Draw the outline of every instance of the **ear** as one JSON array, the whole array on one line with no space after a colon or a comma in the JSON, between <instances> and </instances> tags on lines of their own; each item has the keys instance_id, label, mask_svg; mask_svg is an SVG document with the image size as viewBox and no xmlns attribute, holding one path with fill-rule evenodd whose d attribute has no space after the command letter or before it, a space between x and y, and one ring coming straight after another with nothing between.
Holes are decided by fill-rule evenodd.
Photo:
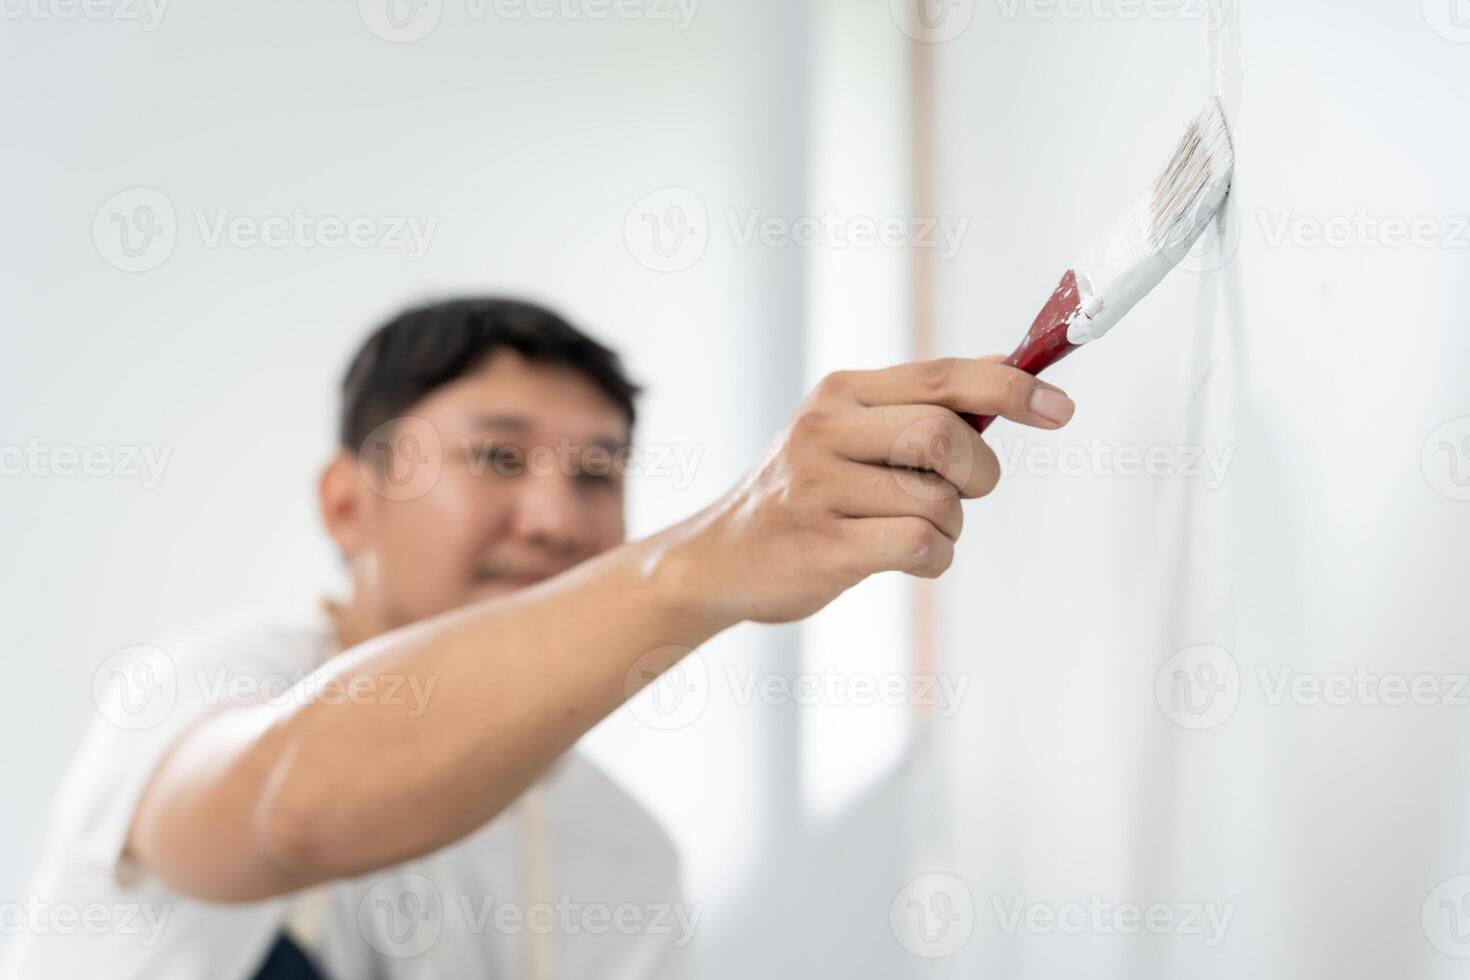
<instances>
[{"instance_id":1,"label":"ear","mask_svg":"<svg viewBox=\"0 0 1470 980\"><path fill-rule=\"evenodd\" d=\"M366 522L370 515L372 492L359 468L359 461L357 455L340 450L323 470L318 483L319 504L323 523L344 556L350 559L362 549L366 540Z\"/></svg>"}]
</instances>

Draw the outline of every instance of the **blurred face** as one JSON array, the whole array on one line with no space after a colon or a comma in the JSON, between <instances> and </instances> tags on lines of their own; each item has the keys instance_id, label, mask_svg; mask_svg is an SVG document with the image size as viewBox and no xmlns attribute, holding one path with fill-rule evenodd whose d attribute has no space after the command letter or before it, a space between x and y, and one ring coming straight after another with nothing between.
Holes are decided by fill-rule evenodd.
<instances>
[{"instance_id":1,"label":"blurred face","mask_svg":"<svg viewBox=\"0 0 1470 980\"><path fill-rule=\"evenodd\" d=\"M356 457L345 453L331 465L322 482L323 509L329 529L351 563L357 613L375 629L389 629L475 601L509 593L550 577L621 543L624 538L624 478L619 463L631 437L623 411L591 382L571 368L536 364L509 350L501 350L479 370L433 392L398 420L371 435Z\"/></svg>"}]
</instances>

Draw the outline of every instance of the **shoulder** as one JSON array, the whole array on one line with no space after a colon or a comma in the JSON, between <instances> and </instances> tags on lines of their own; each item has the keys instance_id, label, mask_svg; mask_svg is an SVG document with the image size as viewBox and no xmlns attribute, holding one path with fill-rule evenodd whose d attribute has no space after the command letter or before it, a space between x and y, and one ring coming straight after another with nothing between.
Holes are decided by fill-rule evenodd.
<instances>
[{"instance_id":1,"label":"shoulder","mask_svg":"<svg viewBox=\"0 0 1470 980\"><path fill-rule=\"evenodd\" d=\"M206 714L226 707L278 697L327 655L326 636L314 622L242 614L163 631L148 641L100 656L93 673L92 694L94 713L52 809L51 839L64 853L109 874L115 870L137 800L160 759L183 734Z\"/></svg>"},{"instance_id":2,"label":"shoulder","mask_svg":"<svg viewBox=\"0 0 1470 980\"><path fill-rule=\"evenodd\" d=\"M149 721L182 710L269 699L312 671L331 655L331 634L324 616L272 617L258 614L240 613L212 620L178 626L106 657L94 676L94 694L103 717L124 729L149 728Z\"/></svg>"},{"instance_id":3,"label":"shoulder","mask_svg":"<svg viewBox=\"0 0 1470 980\"><path fill-rule=\"evenodd\" d=\"M237 665L242 672L312 670L330 654L332 643L330 625L325 614L272 615L248 612L239 612L207 621L181 625L162 632L142 646L158 649L178 666L220 664Z\"/></svg>"}]
</instances>

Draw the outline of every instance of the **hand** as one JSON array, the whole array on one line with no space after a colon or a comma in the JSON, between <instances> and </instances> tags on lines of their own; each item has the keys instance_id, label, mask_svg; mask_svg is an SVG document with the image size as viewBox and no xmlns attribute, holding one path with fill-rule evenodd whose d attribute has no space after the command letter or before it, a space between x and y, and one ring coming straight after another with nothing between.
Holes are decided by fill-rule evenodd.
<instances>
[{"instance_id":1,"label":"hand","mask_svg":"<svg viewBox=\"0 0 1470 980\"><path fill-rule=\"evenodd\" d=\"M999 461L979 435L958 413L995 415L1049 430L1068 422L1075 407L1061 390L993 360L940 359L877 370L833 373L816 387L758 465L725 497L675 530L683 572L713 615L735 621L786 622L808 617L869 575L890 569L933 579L949 568L964 520L960 500L984 496L994 489L1000 475Z\"/></svg>"}]
</instances>

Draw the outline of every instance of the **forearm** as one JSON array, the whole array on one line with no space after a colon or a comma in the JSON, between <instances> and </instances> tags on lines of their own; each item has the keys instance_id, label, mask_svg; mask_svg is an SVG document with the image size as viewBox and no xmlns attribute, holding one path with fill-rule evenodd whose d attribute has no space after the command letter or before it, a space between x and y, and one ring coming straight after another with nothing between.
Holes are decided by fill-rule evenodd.
<instances>
[{"instance_id":1,"label":"forearm","mask_svg":"<svg viewBox=\"0 0 1470 980\"><path fill-rule=\"evenodd\" d=\"M225 901L259 898L383 867L441 848L476 829L499 813L583 733L679 656L740 619L786 623L808 617L870 574L894 570L933 578L949 567L964 518L959 499L989 494L1000 474L999 461L959 412L1002 416L1046 428L1059 427L1071 409L1045 417L1032 405L1042 382L1002 364L946 360L870 372L844 372L826 377L754 470L711 508L653 538L616 549L536 587L379 637L345 653L305 682L315 691L323 675L386 692L394 680L414 682L427 700L318 696L296 706L233 710L199 724L160 768L137 811L130 846L152 870L191 895Z\"/></svg>"},{"instance_id":2,"label":"forearm","mask_svg":"<svg viewBox=\"0 0 1470 980\"><path fill-rule=\"evenodd\" d=\"M368 689L383 691L394 678L410 678L431 692L420 706L339 698L309 702L281 719L259 745L275 761L257 815L273 856L297 872L334 878L384 866L439 848L475 830L506 807L562 753L628 697L632 670L634 690L650 677L645 668L661 669L729 624L709 615L667 549L678 529L615 550L553 580L519 594L461 610L378 638L330 662L323 669L343 678L370 677L383 682ZM643 662L655 650L665 650L658 665Z\"/></svg>"}]
</instances>

